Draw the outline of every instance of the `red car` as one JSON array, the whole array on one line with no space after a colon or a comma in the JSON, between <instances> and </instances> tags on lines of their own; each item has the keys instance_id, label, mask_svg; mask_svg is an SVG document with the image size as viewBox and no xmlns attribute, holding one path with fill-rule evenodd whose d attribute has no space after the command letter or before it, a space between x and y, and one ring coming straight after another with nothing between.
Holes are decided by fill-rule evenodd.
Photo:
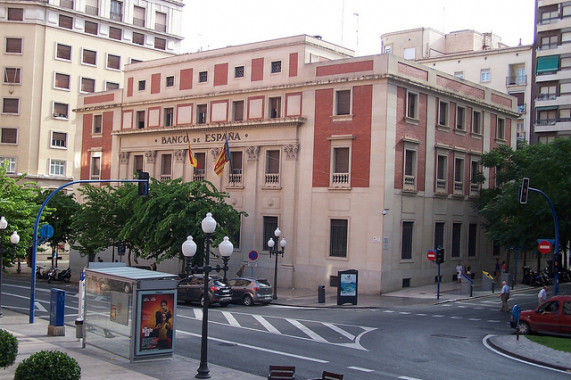
<instances>
[{"instance_id":1,"label":"red car","mask_svg":"<svg viewBox=\"0 0 571 380\"><path fill-rule=\"evenodd\" d=\"M556 296L552 297L535 309L522 311L519 322L520 326L519 330L521 334L528 334L534 332L558 333L565 334L571 334L571 296L565 295L563 296ZM512 317L510 324L512 328L517 328L516 324Z\"/></svg>"}]
</instances>

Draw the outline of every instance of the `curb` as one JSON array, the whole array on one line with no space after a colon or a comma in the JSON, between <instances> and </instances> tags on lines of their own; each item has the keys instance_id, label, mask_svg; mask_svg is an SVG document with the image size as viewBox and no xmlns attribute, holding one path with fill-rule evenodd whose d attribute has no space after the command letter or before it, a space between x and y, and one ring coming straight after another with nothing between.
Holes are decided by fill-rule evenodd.
<instances>
[{"instance_id":1,"label":"curb","mask_svg":"<svg viewBox=\"0 0 571 380\"><path fill-rule=\"evenodd\" d=\"M520 360L538 365L555 369L562 371L571 373L571 367L566 367L562 366L552 363L548 363L544 362L525 356L515 353L504 348L499 345L495 344L492 340L493 337L489 337L485 340L489 345L498 351L502 353L511 357L516 358Z\"/></svg>"}]
</instances>

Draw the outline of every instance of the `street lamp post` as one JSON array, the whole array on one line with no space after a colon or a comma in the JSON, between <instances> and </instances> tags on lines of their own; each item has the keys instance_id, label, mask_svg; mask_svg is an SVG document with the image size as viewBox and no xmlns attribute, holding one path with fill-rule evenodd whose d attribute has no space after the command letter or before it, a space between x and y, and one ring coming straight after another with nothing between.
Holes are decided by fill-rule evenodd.
<instances>
[{"instance_id":1,"label":"street lamp post","mask_svg":"<svg viewBox=\"0 0 571 380\"><path fill-rule=\"evenodd\" d=\"M9 253L11 249L4 249L4 237L5 231L8 225L8 222L3 215L0 219L0 317L2 316L1 305L2 280L3 264L3 253ZM16 250L16 245L19 243L20 237L15 230L10 237L10 241L13 247L12 248L15 253Z\"/></svg>"},{"instance_id":2,"label":"street lamp post","mask_svg":"<svg viewBox=\"0 0 571 380\"><path fill-rule=\"evenodd\" d=\"M195 267L195 269L202 270L204 275L203 304L202 334L201 341L201 353L200 364L195 377L202 379L210 378L209 370L207 361L208 329L208 311L210 299L208 286L209 278L209 274L213 269L210 265L209 261L210 251L211 237L216 228L216 222L211 213L207 213L206 217L202 221L201 227L205 235L205 257L204 266L200 267ZM224 270L226 278L227 265L226 264L233 251L233 246L226 236L223 242L219 244L219 249L224 261L224 267L222 268L218 265L214 269L217 271ZM196 244L193 240L192 236L188 236L186 241L183 243L182 248L183 255L187 258L187 273L189 266L190 260L196 252Z\"/></svg>"},{"instance_id":3,"label":"street lamp post","mask_svg":"<svg viewBox=\"0 0 571 380\"><path fill-rule=\"evenodd\" d=\"M277 299L277 282L278 260L278 255L281 253L282 259L285 251L286 242L285 238L279 239L281 235L281 231L278 226L274 232L274 233L276 239L275 243L273 239L274 238L270 238L267 244L270 249L270 259L273 253L275 256L274 283L273 286L273 299ZM280 250L276 244L279 240L279 245L281 248Z\"/></svg>"}]
</instances>

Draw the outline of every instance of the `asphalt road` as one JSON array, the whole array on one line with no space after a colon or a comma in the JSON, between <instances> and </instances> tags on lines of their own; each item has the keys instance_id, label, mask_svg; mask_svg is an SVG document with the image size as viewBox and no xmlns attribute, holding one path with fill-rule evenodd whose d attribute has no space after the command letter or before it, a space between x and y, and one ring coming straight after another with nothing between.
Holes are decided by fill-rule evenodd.
<instances>
[{"instance_id":1,"label":"asphalt road","mask_svg":"<svg viewBox=\"0 0 571 380\"><path fill-rule=\"evenodd\" d=\"M263 376L267 373L268 364L296 365L296 374L302 378L317 377L325 370L345 374L345 379L437 379L461 377L477 379L500 378L527 378L561 379L562 373L512 360L492 351L482 341L489 334L500 335L513 333L508 323L510 314L499 312L500 302L495 296L435 305L422 302L395 300L394 304L378 309L323 309L287 307L275 305L247 307L233 304L226 308L212 307L209 312L209 339L208 362ZM181 305L177 307L176 354L199 358L202 310L198 305ZM36 296L37 301L36 318L48 318L49 306L49 288L54 287L66 290L66 323L72 326L77 314L77 284L47 283L39 281ZM2 289L2 306L26 312L29 306L29 285L26 279L5 276ZM512 294L510 305L517 303L524 309L534 307L537 302L537 290ZM571 283L560 286L560 293L565 294L571 290ZM188 369L192 375L195 369Z\"/></svg>"}]
</instances>

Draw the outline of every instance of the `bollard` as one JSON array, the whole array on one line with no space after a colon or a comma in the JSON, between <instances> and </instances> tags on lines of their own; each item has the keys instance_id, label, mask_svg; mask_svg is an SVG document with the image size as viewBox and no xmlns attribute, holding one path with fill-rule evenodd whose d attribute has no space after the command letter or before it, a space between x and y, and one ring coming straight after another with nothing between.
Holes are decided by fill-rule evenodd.
<instances>
[{"instance_id":1,"label":"bollard","mask_svg":"<svg viewBox=\"0 0 571 380\"><path fill-rule=\"evenodd\" d=\"M319 285L318 288L318 303L325 303L325 286L323 285Z\"/></svg>"}]
</instances>

